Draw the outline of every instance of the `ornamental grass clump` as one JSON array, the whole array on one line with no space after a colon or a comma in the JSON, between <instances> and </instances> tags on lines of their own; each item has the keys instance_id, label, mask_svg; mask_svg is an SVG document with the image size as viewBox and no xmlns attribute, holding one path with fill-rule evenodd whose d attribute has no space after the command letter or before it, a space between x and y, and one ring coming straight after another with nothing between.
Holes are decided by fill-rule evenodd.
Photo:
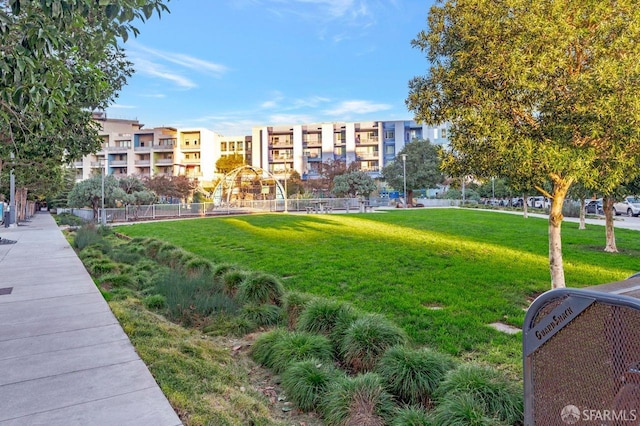
<instances>
[{"instance_id":1,"label":"ornamental grass clump","mask_svg":"<svg viewBox=\"0 0 640 426\"><path fill-rule=\"evenodd\" d=\"M315 359L309 359L309 360L294 362L288 365L282 374L282 386L288 398L295 403L297 407L304 411L313 411L317 409L320 402L323 398L329 385L345 374L335 368L332 364Z\"/></svg>"},{"instance_id":2,"label":"ornamental grass clump","mask_svg":"<svg viewBox=\"0 0 640 426\"><path fill-rule=\"evenodd\" d=\"M280 324L283 318L283 309L277 306L268 304L254 305L256 304L246 304L240 309L239 313L240 317L250 321L257 326L272 326Z\"/></svg>"},{"instance_id":3,"label":"ornamental grass clump","mask_svg":"<svg viewBox=\"0 0 640 426\"><path fill-rule=\"evenodd\" d=\"M405 344L407 339L404 331L383 316L378 314L367 314L355 320L345 332L340 346L341 356L344 363L352 372L356 373L372 371L380 358L386 350L394 346Z\"/></svg>"},{"instance_id":4,"label":"ornamental grass clump","mask_svg":"<svg viewBox=\"0 0 640 426\"><path fill-rule=\"evenodd\" d=\"M185 262L182 268L187 276L192 277L205 274L209 274L213 268L213 264L209 261L205 259L196 257L192 254Z\"/></svg>"},{"instance_id":5,"label":"ornamental grass clump","mask_svg":"<svg viewBox=\"0 0 640 426\"><path fill-rule=\"evenodd\" d=\"M390 424L392 426L439 426L439 424L435 423L432 415L423 408L414 406L405 406L405 407L398 409Z\"/></svg>"},{"instance_id":6,"label":"ornamental grass clump","mask_svg":"<svg viewBox=\"0 0 640 426\"><path fill-rule=\"evenodd\" d=\"M294 330L297 326L300 315L315 298L309 294L293 291L286 293L283 299L283 303L287 319L287 325L290 330Z\"/></svg>"},{"instance_id":7,"label":"ornamental grass clump","mask_svg":"<svg viewBox=\"0 0 640 426\"><path fill-rule=\"evenodd\" d=\"M218 278L222 285L222 289L224 293L233 298L236 296L238 289L240 285L247 277L247 272L238 269L232 268L234 269L228 269Z\"/></svg>"},{"instance_id":8,"label":"ornamental grass clump","mask_svg":"<svg viewBox=\"0 0 640 426\"><path fill-rule=\"evenodd\" d=\"M438 405L432 412L433 424L439 426L511 426L523 423L507 423L496 417L490 415L484 401L477 399L471 394L454 394L449 396Z\"/></svg>"},{"instance_id":9,"label":"ornamental grass clump","mask_svg":"<svg viewBox=\"0 0 640 426\"><path fill-rule=\"evenodd\" d=\"M332 358L332 351L331 344L325 336L310 333L300 332L287 332L281 336L279 340L274 343L271 355L272 359L267 360L265 364L274 372L278 374L282 373L289 364L296 361L301 361L311 359L316 359L323 362L331 362Z\"/></svg>"},{"instance_id":10,"label":"ornamental grass clump","mask_svg":"<svg viewBox=\"0 0 640 426\"><path fill-rule=\"evenodd\" d=\"M124 287L133 289L137 289L137 282L133 276L125 273L109 273L101 276L97 279L98 283L104 288L108 289L113 288L120 288Z\"/></svg>"},{"instance_id":11,"label":"ornamental grass clump","mask_svg":"<svg viewBox=\"0 0 640 426\"><path fill-rule=\"evenodd\" d=\"M455 397L467 396L484 407L486 416L490 418L496 418L510 425L521 424L523 420L523 391L520 385L506 377L500 372L492 368L473 364L464 364L448 372L438 388L435 395L438 401L438 407L448 404L447 401Z\"/></svg>"},{"instance_id":12,"label":"ornamental grass clump","mask_svg":"<svg viewBox=\"0 0 640 426\"><path fill-rule=\"evenodd\" d=\"M448 355L424 348L420 349L412 349L405 346L396 346L387 350L380 358L376 371L385 381L390 392L400 401L406 404L420 405L426 408L432 407L432 396L444 378L446 373L455 367L455 361Z\"/></svg>"},{"instance_id":13,"label":"ornamental grass clump","mask_svg":"<svg viewBox=\"0 0 640 426\"><path fill-rule=\"evenodd\" d=\"M346 331L362 314L351 305L347 303L326 299L314 298L300 314L296 328L301 331L305 331L323 334L327 336L331 341L336 359L340 358L341 345Z\"/></svg>"},{"instance_id":14,"label":"ornamental grass clump","mask_svg":"<svg viewBox=\"0 0 640 426\"><path fill-rule=\"evenodd\" d=\"M376 373L368 373L354 377L343 377L336 380L329 386L321 404L320 410L327 425L352 425L383 426L389 424L395 411L395 406L392 396L385 390L383 382Z\"/></svg>"},{"instance_id":15,"label":"ornamental grass clump","mask_svg":"<svg viewBox=\"0 0 640 426\"><path fill-rule=\"evenodd\" d=\"M237 294L237 298L240 302L245 304L249 303L260 304L272 304L277 306L281 306L283 296L285 291L283 285L279 279L272 275L260 272L255 272L248 275L239 285Z\"/></svg>"},{"instance_id":16,"label":"ornamental grass clump","mask_svg":"<svg viewBox=\"0 0 640 426\"><path fill-rule=\"evenodd\" d=\"M251 347L250 355L255 362L268 368L271 368L271 362L273 361L274 357L273 353L275 344L282 339L289 333L283 329L274 329L274 330L264 333L257 337Z\"/></svg>"}]
</instances>

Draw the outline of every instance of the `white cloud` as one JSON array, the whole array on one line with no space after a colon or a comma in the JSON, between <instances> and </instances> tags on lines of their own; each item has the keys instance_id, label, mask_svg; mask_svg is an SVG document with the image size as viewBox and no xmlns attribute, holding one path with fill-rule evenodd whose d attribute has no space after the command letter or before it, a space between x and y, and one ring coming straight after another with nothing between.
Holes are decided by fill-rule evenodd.
<instances>
[{"instance_id":1,"label":"white cloud","mask_svg":"<svg viewBox=\"0 0 640 426\"><path fill-rule=\"evenodd\" d=\"M197 84L188 78L176 73L168 71L160 64L141 58L131 58L135 65L136 71L140 73L170 81L183 88L189 89L197 87Z\"/></svg>"},{"instance_id":2,"label":"white cloud","mask_svg":"<svg viewBox=\"0 0 640 426\"><path fill-rule=\"evenodd\" d=\"M274 114L269 116L267 122L271 124L302 124L316 121L311 116L303 114Z\"/></svg>"},{"instance_id":3,"label":"white cloud","mask_svg":"<svg viewBox=\"0 0 640 426\"><path fill-rule=\"evenodd\" d=\"M388 110L392 108L390 104L376 103L370 101L356 100L352 100L350 101L343 101L335 107L324 111L325 114L333 116L341 115L364 114Z\"/></svg>"},{"instance_id":4,"label":"white cloud","mask_svg":"<svg viewBox=\"0 0 640 426\"><path fill-rule=\"evenodd\" d=\"M138 106L131 105L113 104L114 105L110 105L109 108L118 109L136 109L137 107Z\"/></svg>"},{"instance_id":5,"label":"white cloud","mask_svg":"<svg viewBox=\"0 0 640 426\"><path fill-rule=\"evenodd\" d=\"M228 67L224 66L224 65L212 62L181 53L167 52L147 47L137 43L133 45L135 50L146 53L157 59L161 59L167 62L181 66L185 68L198 71L218 77L228 71Z\"/></svg>"}]
</instances>

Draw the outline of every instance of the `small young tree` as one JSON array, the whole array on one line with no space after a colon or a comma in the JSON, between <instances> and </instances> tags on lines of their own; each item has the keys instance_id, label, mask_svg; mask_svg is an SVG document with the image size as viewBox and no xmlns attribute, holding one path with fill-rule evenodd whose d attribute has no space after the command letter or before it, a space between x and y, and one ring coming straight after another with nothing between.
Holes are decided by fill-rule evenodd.
<instances>
[{"instance_id":1,"label":"small young tree","mask_svg":"<svg viewBox=\"0 0 640 426\"><path fill-rule=\"evenodd\" d=\"M332 192L336 195L342 197L346 196L353 197L362 196L367 197L377 188L373 180L366 172L360 171L354 171L345 174L336 176L333 181L333 185Z\"/></svg>"}]
</instances>

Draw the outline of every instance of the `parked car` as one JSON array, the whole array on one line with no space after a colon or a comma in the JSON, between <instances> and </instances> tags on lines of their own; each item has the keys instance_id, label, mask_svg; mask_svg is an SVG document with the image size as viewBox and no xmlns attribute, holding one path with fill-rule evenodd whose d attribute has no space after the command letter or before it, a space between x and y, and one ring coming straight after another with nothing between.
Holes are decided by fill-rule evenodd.
<instances>
[{"instance_id":1,"label":"parked car","mask_svg":"<svg viewBox=\"0 0 640 426\"><path fill-rule=\"evenodd\" d=\"M625 214L629 216L638 216L640 213L640 198L632 196L627 196L620 202L614 203L613 208L615 215Z\"/></svg>"},{"instance_id":2,"label":"parked car","mask_svg":"<svg viewBox=\"0 0 640 426\"><path fill-rule=\"evenodd\" d=\"M528 197L528 203L527 203L529 207L544 209L545 209L550 207L550 203L548 199L542 196L536 196L532 197Z\"/></svg>"},{"instance_id":3,"label":"parked car","mask_svg":"<svg viewBox=\"0 0 640 426\"><path fill-rule=\"evenodd\" d=\"M585 213L590 214L598 214L603 215L604 213L603 207L603 203L602 199L598 199L596 200L590 200L585 206Z\"/></svg>"}]
</instances>

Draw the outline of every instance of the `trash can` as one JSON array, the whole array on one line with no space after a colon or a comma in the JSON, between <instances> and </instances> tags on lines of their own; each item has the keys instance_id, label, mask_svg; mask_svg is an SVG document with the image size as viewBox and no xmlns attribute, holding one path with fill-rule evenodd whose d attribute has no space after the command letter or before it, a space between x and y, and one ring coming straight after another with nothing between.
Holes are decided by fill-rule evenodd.
<instances>
[{"instance_id":1,"label":"trash can","mask_svg":"<svg viewBox=\"0 0 640 426\"><path fill-rule=\"evenodd\" d=\"M3 215L4 227L7 228L10 226L10 212L9 210L5 210Z\"/></svg>"},{"instance_id":2,"label":"trash can","mask_svg":"<svg viewBox=\"0 0 640 426\"><path fill-rule=\"evenodd\" d=\"M626 280L582 289L558 289L546 292L535 300L528 310L523 327L523 362L525 401L525 425L595 424L600 425L638 425L640 421L640 274L636 274Z\"/></svg>"}]
</instances>

